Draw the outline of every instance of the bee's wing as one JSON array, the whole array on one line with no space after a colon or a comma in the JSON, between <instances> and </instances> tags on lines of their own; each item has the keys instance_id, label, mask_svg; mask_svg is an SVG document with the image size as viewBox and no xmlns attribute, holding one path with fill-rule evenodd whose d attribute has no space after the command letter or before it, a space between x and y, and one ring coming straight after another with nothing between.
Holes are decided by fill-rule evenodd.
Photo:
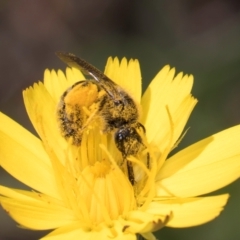
<instances>
[{"instance_id":1,"label":"bee's wing","mask_svg":"<svg viewBox=\"0 0 240 240\"><path fill-rule=\"evenodd\" d=\"M76 68L80 70L86 75L88 75L94 78L94 79L98 84L100 86L104 89L111 98L115 99L119 98L118 85L116 84L103 73L99 70L93 66L82 59L78 57L73 54L64 52L56 52L56 55L64 62L71 67L72 67Z\"/></svg>"}]
</instances>

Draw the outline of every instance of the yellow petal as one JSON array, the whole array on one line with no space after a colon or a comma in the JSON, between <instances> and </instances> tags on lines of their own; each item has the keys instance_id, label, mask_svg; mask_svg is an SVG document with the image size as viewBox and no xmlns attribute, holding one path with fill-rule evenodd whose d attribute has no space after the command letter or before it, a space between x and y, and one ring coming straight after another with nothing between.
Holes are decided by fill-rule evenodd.
<instances>
[{"instance_id":1,"label":"yellow petal","mask_svg":"<svg viewBox=\"0 0 240 240\"><path fill-rule=\"evenodd\" d=\"M79 69L72 67L74 68L66 68L66 77L68 82L69 80L69 85L67 86L70 86L79 81L85 80L85 77L84 76Z\"/></svg>"},{"instance_id":2,"label":"yellow petal","mask_svg":"<svg viewBox=\"0 0 240 240\"><path fill-rule=\"evenodd\" d=\"M23 190L16 189L5 187L0 185L0 195L4 196L5 197L11 198L16 200L25 201L33 200L34 199L47 202L52 204L53 203L59 205L63 205L62 201L48 195L43 194L38 192Z\"/></svg>"},{"instance_id":3,"label":"yellow petal","mask_svg":"<svg viewBox=\"0 0 240 240\"><path fill-rule=\"evenodd\" d=\"M142 101L142 107L143 111L142 122L145 126L147 131L146 133L148 141L153 143L159 147L160 153L164 150L169 143L170 133L173 137L172 142L172 146L177 140L182 132L185 125L197 101L192 97L190 93L192 88L193 82L193 75L188 76L188 75L183 76L183 73L179 73L174 79L175 69L170 69L170 66L165 66L157 75L150 84L143 96ZM171 121L174 123L172 127Z\"/></svg>"},{"instance_id":4,"label":"yellow petal","mask_svg":"<svg viewBox=\"0 0 240 240\"><path fill-rule=\"evenodd\" d=\"M23 226L32 229L39 230L43 230L55 228L69 224L76 221L74 214L71 210L64 207L48 201L37 200L36 198L28 198L28 200L19 200L3 197L0 196L0 201L2 206L11 217L17 222Z\"/></svg>"},{"instance_id":5,"label":"yellow petal","mask_svg":"<svg viewBox=\"0 0 240 240\"><path fill-rule=\"evenodd\" d=\"M85 80L85 78L82 73L78 69L74 68L67 68L66 71L66 75L60 70L58 70L57 74L55 70L51 70L46 69L44 73L44 78L43 82L45 87L55 102L59 102L60 98L64 91L71 87L74 83L78 81Z\"/></svg>"},{"instance_id":6,"label":"yellow petal","mask_svg":"<svg viewBox=\"0 0 240 240\"><path fill-rule=\"evenodd\" d=\"M129 63L126 58L124 58L122 60L120 64L118 58L108 58L108 60L104 71L107 76L130 94L139 105L141 97L142 91L141 93L142 88L141 81L141 75L140 66L138 60L129 59Z\"/></svg>"},{"instance_id":7,"label":"yellow petal","mask_svg":"<svg viewBox=\"0 0 240 240\"><path fill-rule=\"evenodd\" d=\"M66 88L65 84L66 86L67 81L62 71L60 71L59 70L58 75L55 70L49 71L51 70L46 69L44 73L44 85L48 91L51 95L55 102L59 101L61 95Z\"/></svg>"},{"instance_id":8,"label":"yellow petal","mask_svg":"<svg viewBox=\"0 0 240 240\"><path fill-rule=\"evenodd\" d=\"M67 146L65 139L61 135L58 125L56 115L57 103L53 99L49 93L41 82L37 83L39 84L34 84L34 86L27 89L23 92L24 101L27 112L32 123L37 132L43 141L45 145L48 145L50 149L52 149L60 161L64 161L64 152Z\"/></svg>"},{"instance_id":9,"label":"yellow petal","mask_svg":"<svg viewBox=\"0 0 240 240\"><path fill-rule=\"evenodd\" d=\"M82 80L86 80L82 73L78 69L74 68L67 68L66 71L66 76L60 69L56 74L55 70L49 71L47 68L44 73L44 85L54 100L54 101L58 103L64 91L65 91L75 83Z\"/></svg>"},{"instance_id":10,"label":"yellow petal","mask_svg":"<svg viewBox=\"0 0 240 240\"><path fill-rule=\"evenodd\" d=\"M115 222L113 226L113 227L108 226L110 227L105 226L99 229L83 229L79 223L74 223L57 229L41 239L42 240L59 240L74 239L95 240L93 239L120 240L136 240L136 235L134 234L129 233L125 233L122 231L122 227L119 223Z\"/></svg>"},{"instance_id":11,"label":"yellow petal","mask_svg":"<svg viewBox=\"0 0 240 240\"><path fill-rule=\"evenodd\" d=\"M34 189L47 194L54 197L59 198L59 193L58 193L50 160L43 147L41 141L25 129L2 113L0 113L0 165L9 173L20 181Z\"/></svg>"},{"instance_id":12,"label":"yellow petal","mask_svg":"<svg viewBox=\"0 0 240 240\"><path fill-rule=\"evenodd\" d=\"M208 197L196 198L176 199L172 200L168 200L157 202L153 202L149 205L148 212L162 215L172 211L173 216L171 220L166 224L169 227L181 228L185 227L189 227L199 225L210 221L218 216L223 209L228 199L229 195L227 194L221 195Z\"/></svg>"},{"instance_id":13,"label":"yellow petal","mask_svg":"<svg viewBox=\"0 0 240 240\"><path fill-rule=\"evenodd\" d=\"M240 141L240 125L238 125L211 136L188 147L176 154L166 161L163 167L158 174L157 178L158 192L158 196L171 196L186 197L202 195L216 190L225 186L237 179L240 175L240 149L239 145Z\"/></svg>"},{"instance_id":14,"label":"yellow petal","mask_svg":"<svg viewBox=\"0 0 240 240\"><path fill-rule=\"evenodd\" d=\"M165 214L160 216L154 213L151 213L143 211L131 211L133 212L129 212L129 213L126 219L127 219L124 227L124 231L129 232L135 233L139 233L141 234L156 231L164 227L164 223L166 218L168 218L171 212L169 210L169 212Z\"/></svg>"}]
</instances>

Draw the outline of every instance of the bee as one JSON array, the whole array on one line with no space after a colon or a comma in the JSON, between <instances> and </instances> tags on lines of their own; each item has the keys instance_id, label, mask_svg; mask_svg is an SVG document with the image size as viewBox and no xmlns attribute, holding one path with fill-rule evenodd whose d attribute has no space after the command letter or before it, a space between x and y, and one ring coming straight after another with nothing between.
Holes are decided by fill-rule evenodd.
<instances>
[{"instance_id":1,"label":"bee","mask_svg":"<svg viewBox=\"0 0 240 240\"><path fill-rule=\"evenodd\" d=\"M139 111L137 105L133 99L125 90L110 79L106 75L96 68L82 59L70 53L58 52L55 54L64 62L71 67L78 68L84 75L92 77L89 79L77 82L64 92L58 105L57 116L61 131L63 135L66 139L72 139L73 146L74 145L80 146L83 132L92 121L97 118L101 121L101 129L103 133L114 133L114 139L117 149L121 152L123 160L125 160L131 155L136 156L141 150L146 148L143 142L140 132L146 133L143 125L138 121L139 117ZM135 181L132 162L127 161L127 167L129 180L133 186Z\"/></svg>"}]
</instances>

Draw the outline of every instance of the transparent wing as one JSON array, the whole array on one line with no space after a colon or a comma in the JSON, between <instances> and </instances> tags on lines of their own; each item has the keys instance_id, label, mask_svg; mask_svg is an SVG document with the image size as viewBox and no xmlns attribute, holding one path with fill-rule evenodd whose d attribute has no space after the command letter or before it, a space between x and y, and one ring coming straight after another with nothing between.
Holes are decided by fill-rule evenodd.
<instances>
[{"instance_id":1,"label":"transparent wing","mask_svg":"<svg viewBox=\"0 0 240 240\"><path fill-rule=\"evenodd\" d=\"M64 62L69 66L72 67L76 68L82 71L84 73L83 74L91 76L97 83L100 87L101 86L112 99L119 99L120 95L119 94L120 87L116 84L110 79L102 72L98 69L90 64L84 60L78 57L73 54L64 52L56 52L56 55Z\"/></svg>"}]
</instances>

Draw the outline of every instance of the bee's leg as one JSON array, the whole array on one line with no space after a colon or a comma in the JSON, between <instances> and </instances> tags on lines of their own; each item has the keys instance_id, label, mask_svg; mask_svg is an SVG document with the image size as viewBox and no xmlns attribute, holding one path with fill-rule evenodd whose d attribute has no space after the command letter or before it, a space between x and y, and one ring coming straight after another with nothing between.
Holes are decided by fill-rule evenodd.
<instances>
[{"instance_id":1,"label":"bee's leg","mask_svg":"<svg viewBox=\"0 0 240 240\"><path fill-rule=\"evenodd\" d=\"M131 156L136 156L142 146L142 140L140 136L135 128L130 126L125 126L119 129L118 129L116 133L115 134L115 143L118 149L122 154L123 158L123 160L127 159L128 156L133 155ZM132 185L134 185L135 181L133 168L131 160L126 162L127 166L129 180Z\"/></svg>"},{"instance_id":2,"label":"bee's leg","mask_svg":"<svg viewBox=\"0 0 240 240\"><path fill-rule=\"evenodd\" d=\"M137 122L137 128L142 128L144 134L146 134L146 130L144 126L144 125L139 122Z\"/></svg>"},{"instance_id":3,"label":"bee's leg","mask_svg":"<svg viewBox=\"0 0 240 240\"><path fill-rule=\"evenodd\" d=\"M148 169L150 169L151 165L150 167L150 155L148 151L147 154L147 164L146 164Z\"/></svg>"},{"instance_id":4,"label":"bee's leg","mask_svg":"<svg viewBox=\"0 0 240 240\"><path fill-rule=\"evenodd\" d=\"M128 176L128 178L131 184L134 185L135 181L134 173L133 169L132 162L127 160L127 158L123 153L122 156L123 160L121 164L120 163L121 167L126 163L127 170Z\"/></svg>"},{"instance_id":5,"label":"bee's leg","mask_svg":"<svg viewBox=\"0 0 240 240\"><path fill-rule=\"evenodd\" d=\"M128 178L130 182L132 185L133 186L135 182L134 172L133 168L132 163L131 161L127 161L127 166L128 174Z\"/></svg>"}]
</instances>

